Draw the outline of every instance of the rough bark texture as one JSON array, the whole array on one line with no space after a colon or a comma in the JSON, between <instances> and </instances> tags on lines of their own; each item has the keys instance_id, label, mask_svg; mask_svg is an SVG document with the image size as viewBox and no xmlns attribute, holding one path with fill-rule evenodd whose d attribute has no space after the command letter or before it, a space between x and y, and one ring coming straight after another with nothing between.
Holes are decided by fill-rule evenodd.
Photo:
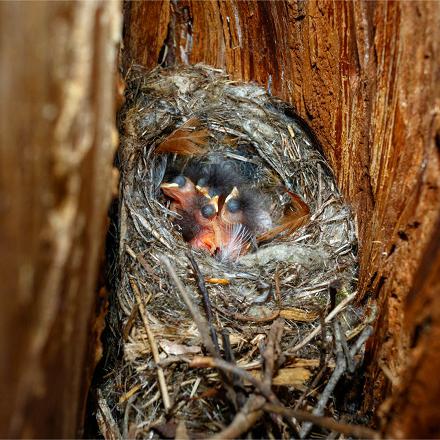
<instances>
[{"instance_id":1,"label":"rough bark texture","mask_svg":"<svg viewBox=\"0 0 440 440\"><path fill-rule=\"evenodd\" d=\"M105 233L106 214L111 192L112 162L116 140L114 125L115 68L121 11L118 2L97 2L33 3L7 2L0 4L0 112L1 116L0 143L0 208L2 224L0 231L0 268L1 272L0 321L0 437L77 437L82 421L86 394L91 373L99 355L96 339L100 324L95 321L96 281Z\"/></svg>"},{"instance_id":2,"label":"rough bark texture","mask_svg":"<svg viewBox=\"0 0 440 440\"><path fill-rule=\"evenodd\" d=\"M436 2L326 2L296 1L260 2L228 0L224 2L181 1L176 5L167 1L125 4L124 65L127 69L132 61L152 67L163 57L162 45L166 39L175 43L168 51L166 63L174 57L181 62L202 62L226 69L234 78L256 81L268 87L272 93L289 102L314 130L343 190L358 218L361 267L359 297L377 299L378 315L375 335L369 347L369 365L365 409L377 410L387 397L379 412L390 436L440 436L440 425L433 423L440 418L440 392L431 383L438 383L436 373L440 367L438 344L440 329L440 304L434 293L438 277L439 254L432 242L439 239L437 219L440 206L440 169L439 160L440 138L440 5Z\"/></svg>"}]
</instances>

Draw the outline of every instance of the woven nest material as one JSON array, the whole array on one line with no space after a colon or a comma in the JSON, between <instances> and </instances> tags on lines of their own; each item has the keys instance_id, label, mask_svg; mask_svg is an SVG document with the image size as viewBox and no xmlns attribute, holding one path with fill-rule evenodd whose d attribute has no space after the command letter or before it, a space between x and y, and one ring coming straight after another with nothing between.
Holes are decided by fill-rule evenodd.
<instances>
[{"instance_id":1,"label":"woven nest material","mask_svg":"<svg viewBox=\"0 0 440 440\"><path fill-rule=\"evenodd\" d=\"M227 358L232 354L237 365L255 377L259 377L266 347L276 344L278 352L271 381L279 403L291 408L301 399L301 408L314 407L319 397L316 393L305 393L319 371L326 371L314 386L325 383L335 366L329 331L325 342L317 328L333 307L338 308L343 333L349 341L363 330L362 309L346 305L354 296L357 269L355 225L350 211L339 193L332 174L312 137L287 106L270 96L259 86L234 82L217 69L200 66L150 70L132 67L127 80L127 101L120 115L121 135L119 166L121 173L119 212L119 252L115 276L115 299L111 308L111 330L119 339L122 350L100 389L100 409L98 420L104 435L108 437L109 422L120 435L142 438L148 436L175 437L181 420L190 436L215 434L231 422L241 405L255 389L246 381L237 386L231 401L231 376L214 369L192 368L206 351L195 317L191 314L164 261L168 260L184 286L191 301L203 317L204 304L197 284L205 280L212 316L209 329L223 335L220 355ZM156 154L157 147L187 121L196 121L200 129L207 130L205 152L236 162L238 167L251 164L253 184L270 198L275 222L289 202L286 189L300 196L310 207L310 221L292 233L280 235L244 256L230 260L216 258L201 250L191 250L173 223L173 213L160 187L170 168L183 167L186 159L172 154ZM254 436L265 437L296 429L267 416L253 425ZM162 379L168 391L171 408L165 413L163 389L159 386ZM283 328L277 339L269 339L275 322ZM192 254L200 273L195 274L187 254ZM157 353L152 352L152 343L157 345ZM315 330L319 337L308 337Z\"/></svg>"}]
</instances>

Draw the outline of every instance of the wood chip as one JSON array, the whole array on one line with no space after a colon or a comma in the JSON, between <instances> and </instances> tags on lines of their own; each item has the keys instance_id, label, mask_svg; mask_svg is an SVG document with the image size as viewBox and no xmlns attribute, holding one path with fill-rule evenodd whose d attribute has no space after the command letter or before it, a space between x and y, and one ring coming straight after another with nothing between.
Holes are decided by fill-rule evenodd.
<instances>
[{"instance_id":1,"label":"wood chip","mask_svg":"<svg viewBox=\"0 0 440 440\"><path fill-rule=\"evenodd\" d=\"M289 309L284 309L280 311L280 315L279 316L285 319L290 320L301 322L311 322L315 320L319 317L319 313L315 312L310 312L297 308L287 308Z\"/></svg>"},{"instance_id":2,"label":"wood chip","mask_svg":"<svg viewBox=\"0 0 440 440\"><path fill-rule=\"evenodd\" d=\"M192 354L201 353L201 346L189 346L177 343L164 339L159 341L159 344L166 354L172 356L177 356L187 354Z\"/></svg>"},{"instance_id":3,"label":"wood chip","mask_svg":"<svg viewBox=\"0 0 440 440\"><path fill-rule=\"evenodd\" d=\"M304 387L306 383L309 379L311 375L310 370L302 367L297 367L295 368L284 368L279 370L277 374L273 379L272 384L278 386L292 386L300 389ZM261 379L262 377L261 372L254 370L249 372L256 378Z\"/></svg>"},{"instance_id":4,"label":"wood chip","mask_svg":"<svg viewBox=\"0 0 440 440\"><path fill-rule=\"evenodd\" d=\"M121 396L118 403L121 404L128 400L131 397L142 387L140 386L142 385L138 384L133 387L127 392Z\"/></svg>"},{"instance_id":5,"label":"wood chip","mask_svg":"<svg viewBox=\"0 0 440 440\"><path fill-rule=\"evenodd\" d=\"M229 285L230 283L231 282L227 279L223 278L209 278L205 280L208 283L212 284Z\"/></svg>"}]
</instances>

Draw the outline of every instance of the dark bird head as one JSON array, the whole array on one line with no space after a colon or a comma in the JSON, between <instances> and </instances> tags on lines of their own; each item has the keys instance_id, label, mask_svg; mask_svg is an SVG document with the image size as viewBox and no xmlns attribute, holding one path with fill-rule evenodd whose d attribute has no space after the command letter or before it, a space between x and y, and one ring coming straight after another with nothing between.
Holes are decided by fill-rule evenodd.
<instances>
[{"instance_id":1,"label":"dark bird head","mask_svg":"<svg viewBox=\"0 0 440 440\"><path fill-rule=\"evenodd\" d=\"M244 187L239 189L235 186L227 196L220 212L220 221L224 224L244 224L249 231L251 235L255 235L262 231L269 229L272 225L271 217L268 208L268 202L261 192L254 188L248 188Z\"/></svg>"},{"instance_id":2,"label":"dark bird head","mask_svg":"<svg viewBox=\"0 0 440 440\"><path fill-rule=\"evenodd\" d=\"M234 187L225 199L219 215L218 223L221 231L221 240L218 246L219 251L218 253L221 260L233 260L240 256L247 253L252 243L255 243L257 234L270 228L272 224L272 221L268 209L268 204L266 198L257 189L244 187L240 188Z\"/></svg>"},{"instance_id":3,"label":"dark bird head","mask_svg":"<svg viewBox=\"0 0 440 440\"><path fill-rule=\"evenodd\" d=\"M219 197L217 196L211 197L202 195L197 198L197 201L191 214L193 217L195 222L198 226L198 231L190 241L191 247L208 250L213 255L218 247L219 238L218 215L218 203Z\"/></svg>"},{"instance_id":4,"label":"dark bird head","mask_svg":"<svg viewBox=\"0 0 440 440\"><path fill-rule=\"evenodd\" d=\"M234 186L241 186L247 182L234 162L226 160L222 157L209 157L209 161L195 160L191 162L185 170L185 174L196 183L197 187L206 195L212 197L216 195L225 197L230 193Z\"/></svg>"}]
</instances>

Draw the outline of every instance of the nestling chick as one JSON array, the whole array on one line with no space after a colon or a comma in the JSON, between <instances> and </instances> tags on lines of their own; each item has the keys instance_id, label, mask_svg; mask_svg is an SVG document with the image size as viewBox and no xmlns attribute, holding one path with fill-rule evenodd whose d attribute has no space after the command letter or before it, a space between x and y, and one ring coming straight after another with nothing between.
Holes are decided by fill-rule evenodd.
<instances>
[{"instance_id":1,"label":"nestling chick","mask_svg":"<svg viewBox=\"0 0 440 440\"><path fill-rule=\"evenodd\" d=\"M196 119L192 119L174 132L158 146L157 153L172 153L185 157L194 155L192 159L181 162L180 174L175 177L168 183L163 183L161 187L167 197L173 199L169 208L179 215L174 221L180 230L184 239L197 249L203 249L223 260L233 260L249 251L250 245L258 241L271 239L286 231L290 233L302 225L308 214L308 206L300 200L296 205L296 211L288 213L274 228L269 200L264 194L252 185L250 178L253 174L252 161L236 162L215 151L208 151L207 146L208 133L206 129L197 130L201 123ZM193 130L191 124L197 128Z\"/></svg>"},{"instance_id":2,"label":"nestling chick","mask_svg":"<svg viewBox=\"0 0 440 440\"><path fill-rule=\"evenodd\" d=\"M234 187L224 200L219 216L219 222L222 233L220 248L220 258L227 259L235 258L246 253L248 250L251 242L255 242L258 235L271 229L272 225L272 220L268 210L269 206L268 202L262 193L254 188L249 188L243 187L240 189Z\"/></svg>"},{"instance_id":3,"label":"nestling chick","mask_svg":"<svg viewBox=\"0 0 440 440\"><path fill-rule=\"evenodd\" d=\"M265 198L259 191L243 186L240 190L235 185L229 194L223 193L231 184L241 182L241 178L230 178L226 176L224 181L218 179L224 172L224 167L211 165L207 171L200 170L199 176L202 175L198 182L202 184L216 183L216 187L195 185L191 179L182 175L177 176L169 183L163 183L161 187L166 195L173 200L170 208L178 213L179 217L174 221L181 231L183 238L195 248L208 250L212 254L216 254L222 259L228 259L235 258L247 252L250 242L255 240L257 235L270 229L272 223ZM219 214L219 202L222 207ZM201 182L202 177L207 179ZM193 171L192 176L197 176ZM215 179L209 178L215 175Z\"/></svg>"},{"instance_id":4,"label":"nestling chick","mask_svg":"<svg viewBox=\"0 0 440 440\"><path fill-rule=\"evenodd\" d=\"M184 171L187 176L194 181L199 189L205 188L210 196L214 196L216 195L225 197L231 192L234 187L243 185L247 183L246 179L241 175L234 163L216 155L216 156L208 158L214 162L206 162L199 159L191 161Z\"/></svg>"},{"instance_id":5,"label":"nestling chick","mask_svg":"<svg viewBox=\"0 0 440 440\"><path fill-rule=\"evenodd\" d=\"M196 248L206 249L211 253L215 251L215 242L212 220L216 215L218 211L218 197L213 199L207 197L197 190L193 182L188 178L182 175L178 175L170 183L162 183L161 187L164 192L172 201L169 208L179 214L174 222L179 228L184 239L192 244Z\"/></svg>"}]
</instances>

